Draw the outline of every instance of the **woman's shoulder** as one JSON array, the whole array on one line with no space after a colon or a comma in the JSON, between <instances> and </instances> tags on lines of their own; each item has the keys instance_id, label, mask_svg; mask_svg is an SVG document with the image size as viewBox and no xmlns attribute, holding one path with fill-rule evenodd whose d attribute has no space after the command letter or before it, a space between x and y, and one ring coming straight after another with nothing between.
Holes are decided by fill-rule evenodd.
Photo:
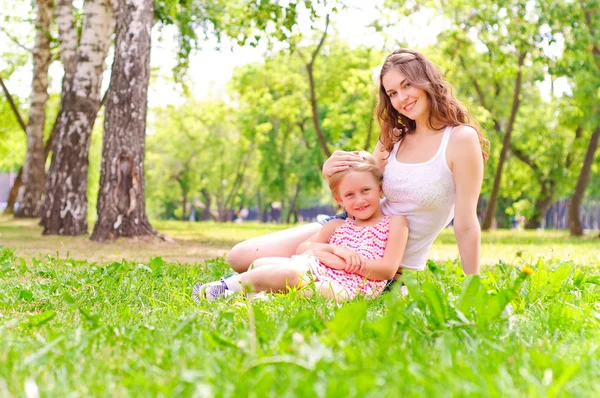
<instances>
[{"instance_id":1,"label":"woman's shoulder","mask_svg":"<svg viewBox=\"0 0 600 398\"><path fill-rule=\"evenodd\" d=\"M473 126L465 124L466 125L459 125L452 128L452 133L449 141L459 141L463 142L465 141L474 140L479 141L478 134L477 130Z\"/></svg>"},{"instance_id":2,"label":"woman's shoulder","mask_svg":"<svg viewBox=\"0 0 600 398\"><path fill-rule=\"evenodd\" d=\"M469 151L473 149L480 151L479 136L477 130L473 127L469 125L460 125L453 128L449 139L448 146L448 150L450 154L455 153L462 153L465 149Z\"/></svg>"},{"instance_id":3,"label":"woman's shoulder","mask_svg":"<svg viewBox=\"0 0 600 398\"><path fill-rule=\"evenodd\" d=\"M479 135L476 129L470 125L460 125L453 128L448 144L447 155L447 160L452 170L453 168L453 164L456 162L470 163L471 162L479 162L481 157L481 148Z\"/></svg>"}]
</instances>

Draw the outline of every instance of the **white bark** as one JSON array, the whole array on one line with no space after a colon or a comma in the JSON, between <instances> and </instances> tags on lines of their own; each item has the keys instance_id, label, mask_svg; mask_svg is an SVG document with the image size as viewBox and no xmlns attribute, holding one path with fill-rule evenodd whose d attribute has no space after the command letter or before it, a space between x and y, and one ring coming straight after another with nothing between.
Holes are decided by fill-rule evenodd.
<instances>
[{"instance_id":1,"label":"white bark","mask_svg":"<svg viewBox=\"0 0 600 398\"><path fill-rule=\"evenodd\" d=\"M114 25L111 2L107 0L86 0L84 4L84 13L85 17L79 47L77 53L77 65L71 90L75 93L77 97L94 99L99 98L105 59L107 54Z\"/></svg>"},{"instance_id":2,"label":"white bark","mask_svg":"<svg viewBox=\"0 0 600 398\"><path fill-rule=\"evenodd\" d=\"M60 55L64 68L64 72L65 74L63 80L68 84L76 69L76 59L78 42L77 41L77 33L75 29L72 0L57 0L55 12L56 21L59 32L59 43ZM63 91L68 91L68 87L63 86Z\"/></svg>"},{"instance_id":3,"label":"white bark","mask_svg":"<svg viewBox=\"0 0 600 398\"><path fill-rule=\"evenodd\" d=\"M53 147L53 156L46 187L47 191L42 218L45 234L79 235L87 233L87 185L88 157L90 137L99 107L102 76L105 66L105 60L114 26L112 3L108 0L86 0L84 4L84 21L77 55L76 68L66 93L60 115L58 119L57 133Z\"/></svg>"},{"instance_id":4,"label":"white bark","mask_svg":"<svg viewBox=\"0 0 600 398\"><path fill-rule=\"evenodd\" d=\"M107 96L100 184L98 199L98 218L91 239L99 241L110 239L157 234L150 224L145 211L144 188L144 157L147 102L147 94L150 72L151 31L153 19L153 0L120 0L117 22L115 52L110 85Z\"/></svg>"},{"instance_id":5,"label":"white bark","mask_svg":"<svg viewBox=\"0 0 600 398\"><path fill-rule=\"evenodd\" d=\"M39 217L41 209L41 203L44 187L45 169L44 165L45 161L43 139L46 114L46 108L48 97L48 71L51 60L49 45L49 30L52 14L53 0L37 0L37 6L38 10L36 24L36 33L33 54L33 67L32 90L27 128L27 153L23 171L23 192L20 202L20 207L16 214L19 217Z\"/></svg>"}]
</instances>

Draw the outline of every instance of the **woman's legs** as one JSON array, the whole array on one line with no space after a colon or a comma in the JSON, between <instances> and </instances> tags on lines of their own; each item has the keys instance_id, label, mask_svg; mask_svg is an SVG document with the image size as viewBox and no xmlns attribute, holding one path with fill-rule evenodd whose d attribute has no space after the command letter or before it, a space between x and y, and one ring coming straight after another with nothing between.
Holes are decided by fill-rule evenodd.
<instances>
[{"instance_id":1,"label":"woman's legs","mask_svg":"<svg viewBox=\"0 0 600 398\"><path fill-rule=\"evenodd\" d=\"M227 256L227 261L234 270L238 272L245 272L256 259L263 257L290 257L296 253L296 249L300 244L319 232L322 226L317 223L312 223L280 231L259 237L250 239L240 243L233 247Z\"/></svg>"}]
</instances>

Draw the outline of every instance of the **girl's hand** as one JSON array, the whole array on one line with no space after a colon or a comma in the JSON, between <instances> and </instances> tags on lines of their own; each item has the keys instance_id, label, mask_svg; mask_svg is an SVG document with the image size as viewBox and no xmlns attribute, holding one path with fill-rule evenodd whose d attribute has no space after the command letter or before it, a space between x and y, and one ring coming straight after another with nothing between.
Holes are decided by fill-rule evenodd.
<instances>
[{"instance_id":1,"label":"girl's hand","mask_svg":"<svg viewBox=\"0 0 600 398\"><path fill-rule=\"evenodd\" d=\"M344 269L344 271L350 274L360 274L364 273L366 266L365 268L365 264L359 265L361 264L357 265L347 265Z\"/></svg>"},{"instance_id":2,"label":"girl's hand","mask_svg":"<svg viewBox=\"0 0 600 398\"><path fill-rule=\"evenodd\" d=\"M352 166L359 164L363 162L363 160L358 151L350 152L343 151L337 150L327 159L323 165L322 173L326 179L329 179L332 175L336 173L347 169Z\"/></svg>"},{"instance_id":3,"label":"girl's hand","mask_svg":"<svg viewBox=\"0 0 600 398\"><path fill-rule=\"evenodd\" d=\"M340 257L336 255L326 251L318 250L312 250L311 253L305 253L311 255L315 257L324 265L330 268L338 270L344 270L346 267L346 262Z\"/></svg>"},{"instance_id":4,"label":"girl's hand","mask_svg":"<svg viewBox=\"0 0 600 398\"><path fill-rule=\"evenodd\" d=\"M335 246L332 253L344 259L346 266L344 269L345 270L349 269L354 270L363 268L366 264L366 260L359 254L353 251L339 246Z\"/></svg>"}]
</instances>

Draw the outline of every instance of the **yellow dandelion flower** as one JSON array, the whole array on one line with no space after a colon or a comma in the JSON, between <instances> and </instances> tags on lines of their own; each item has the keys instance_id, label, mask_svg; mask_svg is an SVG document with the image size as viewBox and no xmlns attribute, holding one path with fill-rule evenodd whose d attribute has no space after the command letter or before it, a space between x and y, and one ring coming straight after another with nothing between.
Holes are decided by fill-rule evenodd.
<instances>
[{"instance_id":1,"label":"yellow dandelion flower","mask_svg":"<svg viewBox=\"0 0 600 398\"><path fill-rule=\"evenodd\" d=\"M524 266L522 269L522 272L525 274L530 276L534 274L534 269L528 266Z\"/></svg>"}]
</instances>

